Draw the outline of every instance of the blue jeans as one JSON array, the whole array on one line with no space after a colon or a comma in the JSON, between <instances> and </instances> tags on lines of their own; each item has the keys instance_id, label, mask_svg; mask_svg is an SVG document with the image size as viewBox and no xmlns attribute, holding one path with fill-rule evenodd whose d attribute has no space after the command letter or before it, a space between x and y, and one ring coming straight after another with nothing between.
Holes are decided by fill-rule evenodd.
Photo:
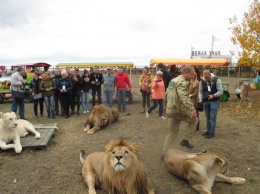
<instances>
[{"instance_id":1,"label":"blue jeans","mask_svg":"<svg viewBox=\"0 0 260 194\"><path fill-rule=\"evenodd\" d=\"M204 103L205 117L206 115L207 131L210 135L215 135L216 121L218 110L219 101L207 101Z\"/></svg>"},{"instance_id":2,"label":"blue jeans","mask_svg":"<svg viewBox=\"0 0 260 194\"><path fill-rule=\"evenodd\" d=\"M107 104L106 105L112 108L113 106L113 99L114 91L112 91L104 90L103 93L103 104Z\"/></svg>"},{"instance_id":3,"label":"blue jeans","mask_svg":"<svg viewBox=\"0 0 260 194\"><path fill-rule=\"evenodd\" d=\"M83 111L88 111L89 109L89 92L85 92L81 94L82 107Z\"/></svg>"},{"instance_id":4,"label":"blue jeans","mask_svg":"<svg viewBox=\"0 0 260 194\"><path fill-rule=\"evenodd\" d=\"M125 103L126 89L124 88L122 89L117 89L117 93L118 103L118 110L121 111L121 104L124 112L126 110L125 106Z\"/></svg>"},{"instance_id":5,"label":"blue jeans","mask_svg":"<svg viewBox=\"0 0 260 194\"><path fill-rule=\"evenodd\" d=\"M44 98L46 106L46 110L47 110L48 117L50 117L54 118L55 116L55 112L54 99L54 95L52 96L45 96Z\"/></svg>"},{"instance_id":6,"label":"blue jeans","mask_svg":"<svg viewBox=\"0 0 260 194\"><path fill-rule=\"evenodd\" d=\"M24 100L21 102L17 102L14 97L17 92L13 91L11 91L12 99L12 101L11 112L15 112L16 114L17 110L17 109L19 105L19 115L21 119L25 118L24 113Z\"/></svg>"},{"instance_id":7,"label":"blue jeans","mask_svg":"<svg viewBox=\"0 0 260 194\"><path fill-rule=\"evenodd\" d=\"M159 117L161 117L163 113L164 106L164 102L163 104L164 100L162 99L153 99L153 106L149 108L151 109L148 110L148 114L149 113L153 112L151 111L157 108L157 107L159 103Z\"/></svg>"}]
</instances>

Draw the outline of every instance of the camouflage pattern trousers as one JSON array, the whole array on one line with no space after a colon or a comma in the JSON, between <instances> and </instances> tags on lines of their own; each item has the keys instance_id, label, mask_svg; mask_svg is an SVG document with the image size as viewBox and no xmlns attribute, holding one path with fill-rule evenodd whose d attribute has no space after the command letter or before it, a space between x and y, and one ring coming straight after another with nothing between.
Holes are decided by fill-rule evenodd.
<instances>
[{"instance_id":1,"label":"camouflage pattern trousers","mask_svg":"<svg viewBox=\"0 0 260 194\"><path fill-rule=\"evenodd\" d=\"M191 117L180 113L172 113L172 111L168 109L167 108L166 112L168 123L168 129L167 134L166 136L163 150L164 152L171 147L171 146L175 141L177 137L179 130L181 122L188 122L188 126L187 130L188 130L186 135L184 139L189 141L189 143L192 143L194 135L195 135L196 131L197 124L199 121L198 117L197 116L195 122L191 122L190 118Z\"/></svg>"}]
</instances>

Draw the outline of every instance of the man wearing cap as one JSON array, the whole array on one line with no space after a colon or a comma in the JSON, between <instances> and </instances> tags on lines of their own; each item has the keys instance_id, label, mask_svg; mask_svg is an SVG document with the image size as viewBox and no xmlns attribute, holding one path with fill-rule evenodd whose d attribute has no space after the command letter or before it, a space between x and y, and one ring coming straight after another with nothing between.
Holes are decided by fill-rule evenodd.
<instances>
[{"instance_id":1,"label":"man wearing cap","mask_svg":"<svg viewBox=\"0 0 260 194\"><path fill-rule=\"evenodd\" d=\"M104 83L103 98L103 103L112 108L113 106L113 98L115 87L116 81L115 76L116 75L112 74L112 70L111 68L107 68L107 72L103 77L104 82L103 85Z\"/></svg>"},{"instance_id":2,"label":"man wearing cap","mask_svg":"<svg viewBox=\"0 0 260 194\"><path fill-rule=\"evenodd\" d=\"M92 109L95 105L95 101L96 95L97 93L98 99L98 104L101 104L101 86L103 83L103 75L97 71L99 71L99 70L97 66L96 66L93 68L94 72L90 74L90 80L92 91Z\"/></svg>"},{"instance_id":3,"label":"man wearing cap","mask_svg":"<svg viewBox=\"0 0 260 194\"><path fill-rule=\"evenodd\" d=\"M191 102L189 96L189 87L187 83L193 76L195 72L194 68L190 66L185 66L181 69L182 74L175 78L171 80L168 87L166 92L165 99L166 114L168 118L168 130L164 145L164 153L173 144L177 137L180 127L181 121L187 122L189 123L188 128L188 133L184 139L179 144L188 148L192 148L194 147L191 143L192 139L195 134L198 121L197 114L196 110L194 106Z\"/></svg>"}]
</instances>

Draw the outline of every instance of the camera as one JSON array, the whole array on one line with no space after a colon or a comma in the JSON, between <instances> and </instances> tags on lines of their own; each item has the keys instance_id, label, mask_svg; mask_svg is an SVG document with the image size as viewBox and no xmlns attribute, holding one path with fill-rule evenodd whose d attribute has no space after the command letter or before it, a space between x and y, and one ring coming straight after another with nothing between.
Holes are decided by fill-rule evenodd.
<instances>
[{"instance_id":1,"label":"camera","mask_svg":"<svg viewBox=\"0 0 260 194\"><path fill-rule=\"evenodd\" d=\"M198 103L196 106L196 110L199 112L203 112L204 105L202 104L204 103Z\"/></svg>"},{"instance_id":2,"label":"camera","mask_svg":"<svg viewBox=\"0 0 260 194\"><path fill-rule=\"evenodd\" d=\"M208 101L209 96L205 97L202 98L202 102L204 102Z\"/></svg>"}]
</instances>

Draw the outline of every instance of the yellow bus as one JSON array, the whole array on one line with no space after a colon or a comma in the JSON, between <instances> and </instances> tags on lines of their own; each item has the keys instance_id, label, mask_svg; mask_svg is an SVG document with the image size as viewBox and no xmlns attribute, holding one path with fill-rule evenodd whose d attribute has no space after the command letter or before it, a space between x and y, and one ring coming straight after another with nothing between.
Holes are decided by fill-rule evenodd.
<instances>
[{"instance_id":1,"label":"yellow bus","mask_svg":"<svg viewBox=\"0 0 260 194\"><path fill-rule=\"evenodd\" d=\"M211 58L207 59L180 59L170 58L168 59L151 59L150 62L150 66L155 66L159 64L160 63L162 63L166 65L184 65L201 66L228 66L230 63L230 61L225 59L215 59Z\"/></svg>"},{"instance_id":2,"label":"yellow bus","mask_svg":"<svg viewBox=\"0 0 260 194\"><path fill-rule=\"evenodd\" d=\"M165 65L183 65L200 66L228 66L230 63L230 61L225 59L218 59L212 58L204 59L182 59L174 58L171 58L167 59L151 59L150 61L150 65L151 67L156 66L160 63L162 63ZM230 96L228 89L229 83L227 82L222 82L223 92L223 94L221 98L221 101L227 101ZM229 71L228 72L229 74ZM229 78L229 75L228 76Z\"/></svg>"}]
</instances>

